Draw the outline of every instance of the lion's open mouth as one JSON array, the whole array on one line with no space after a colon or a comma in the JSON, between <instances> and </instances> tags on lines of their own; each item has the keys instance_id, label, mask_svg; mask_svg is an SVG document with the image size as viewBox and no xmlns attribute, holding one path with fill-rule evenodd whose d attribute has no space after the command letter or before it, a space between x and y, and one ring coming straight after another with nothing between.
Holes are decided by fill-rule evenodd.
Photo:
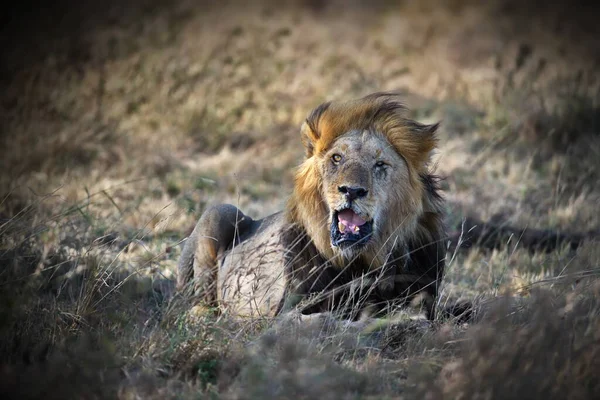
<instances>
[{"instance_id":1,"label":"lion's open mouth","mask_svg":"<svg viewBox=\"0 0 600 400\"><path fill-rule=\"evenodd\" d=\"M331 228L331 241L334 246L344 247L367 243L372 234L373 221L367 221L360 216L351 209L349 208L334 212Z\"/></svg>"}]
</instances>

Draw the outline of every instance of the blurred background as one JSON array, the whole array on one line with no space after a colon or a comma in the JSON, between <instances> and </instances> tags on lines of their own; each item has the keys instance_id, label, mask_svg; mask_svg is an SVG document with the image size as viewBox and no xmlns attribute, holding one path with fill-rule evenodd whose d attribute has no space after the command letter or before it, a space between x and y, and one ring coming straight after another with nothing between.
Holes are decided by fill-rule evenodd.
<instances>
[{"instance_id":1,"label":"blurred background","mask_svg":"<svg viewBox=\"0 0 600 400\"><path fill-rule=\"evenodd\" d=\"M597 4L582 1L358 0L219 1L161 0L35 2L27 0L7 7L0 18L0 261L6 325L3 348L13 366L34 348L55 349L63 339L91 331L128 339L114 347L133 364L158 357L148 348L149 326L159 326L157 313L171 293L180 240L189 233L208 204L231 202L256 219L281 209L292 187L293 168L301 162L304 153L299 137L299 126L310 111L324 101L350 99L383 90L400 90L413 118L426 123L441 121L439 150L434 161L448 202L448 224L454 228L466 216L527 228L583 233L597 231L600 226L600 35ZM448 297L494 295L508 291L526 295L535 282L598 268L600 253L592 242L574 253L561 248L550 254L532 253L507 244L507 250L476 250L453 259L444 292ZM211 383L219 354L199 363ZM30 374L6 366L10 379ZM170 378L178 370L169 352ZM108 323L117 313L127 321Z\"/></svg>"},{"instance_id":2,"label":"blurred background","mask_svg":"<svg viewBox=\"0 0 600 400\"><path fill-rule=\"evenodd\" d=\"M485 203L475 211L491 215L502 213L525 224L588 228L599 225L597 211L584 206L598 202L598 73L600 32L596 22L596 9L582 2L460 1L288 1L220 2L134 0L99 3L59 1L50 6L26 1L3 17L1 102L2 132L2 187L14 197L46 194L61 186L65 195L79 199L85 186L92 191L126 180L143 179L126 187L134 198L143 194L139 191L160 187L160 208L167 199L188 203L183 209L212 201L236 201L254 217L276 209L289 192L291 170L302 158L297 128L310 110L325 100L351 98L382 90L402 90L415 118L425 121L442 120L438 171L448 177L448 199L468 208Z\"/></svg>"}]
</instances>

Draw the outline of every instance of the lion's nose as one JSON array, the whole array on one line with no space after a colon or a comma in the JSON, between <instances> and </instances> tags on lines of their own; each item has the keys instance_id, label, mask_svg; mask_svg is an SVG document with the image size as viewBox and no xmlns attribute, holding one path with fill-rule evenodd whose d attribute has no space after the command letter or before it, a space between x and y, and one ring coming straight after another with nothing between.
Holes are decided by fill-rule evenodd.
<instances>
[{"instance_id":1,"label":"lion's nose","mask_svg":"<svg viewBox=\"0 0 600 400\"><path fill-rule=\"evenodd\" d=\"M338 190L342 193L343 193L348 200L351 201L360 198L367 196L368 190L360 187L358 187L338 186Z\"/></svg>"}]
</instances>

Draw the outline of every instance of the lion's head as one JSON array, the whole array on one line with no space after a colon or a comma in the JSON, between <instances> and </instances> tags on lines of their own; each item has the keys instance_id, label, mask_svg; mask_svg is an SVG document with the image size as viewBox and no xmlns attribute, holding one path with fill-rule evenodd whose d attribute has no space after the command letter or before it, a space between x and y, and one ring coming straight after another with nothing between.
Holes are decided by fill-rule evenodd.
<instances>
[{"instance_id":1,"label":"lion's head","mask_svg":"<svg viewBox=\"0 0 600 400\"><path fill-rule=\"evenodd\" d=\"M420 218L430 205L425 180L428 175L428 162L436 143L435 134L437 125L425 125L406 119L404 107L393 93L377 93L349 102L332 102L323 104L312 111L303 125L301 133L306 150L306 159L296 173L294 192L290 200L289 215L290 220L301 225L312 240L320 253L335 263L342 263L353 258L364 257L367 262L382 261L393 247L401 245L418 231Z\"/></svg>"}]
</instances>

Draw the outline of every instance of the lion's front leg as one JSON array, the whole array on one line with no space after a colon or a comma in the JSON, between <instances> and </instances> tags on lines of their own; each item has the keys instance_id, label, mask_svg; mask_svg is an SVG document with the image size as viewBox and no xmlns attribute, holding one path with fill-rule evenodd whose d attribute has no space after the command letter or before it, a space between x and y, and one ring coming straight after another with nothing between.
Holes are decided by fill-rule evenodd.
<instances>
[{"instance_id":1,"label":"lion's front leg","mask_svg":"<svg viewBox=\"0 0 600 400\"><path fill-rule=\"evenodd\" d=\"M376 289L379 294L383 297L390 297L394 294L395 278L396 274L399 269L397 264L392 264L383 266L380 273L376 279Z\"/></svg>"},{"instance_id":2,"label":"lion's front leg","mask_svg":"<svg viewBox=\"0 0 600 400\"><path fill-rule=\"evenodd\" d=\"M408 270L408 265L410 261L409 249L407 245L398 245L395 250L388 256L382 266L377 272L376 279L375 281L377 294L385 299L391 299L395 296L396 276L403 273Z\"/></svg>"}]
</instances>

